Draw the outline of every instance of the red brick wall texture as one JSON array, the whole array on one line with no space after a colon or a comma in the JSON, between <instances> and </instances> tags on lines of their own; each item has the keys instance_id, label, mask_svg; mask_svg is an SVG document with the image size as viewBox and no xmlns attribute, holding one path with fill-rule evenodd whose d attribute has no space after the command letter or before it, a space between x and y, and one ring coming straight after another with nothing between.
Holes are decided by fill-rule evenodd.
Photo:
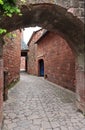
<instances>
[{"instance_id":1,"label":"red brick wall texture","mask_svg":"<svg viewBox=\"0 0 85 130\"><path fill-rule=\"evenodd\" d=\"M20 63L21 49L21 44L20 46L21 40L21 32L19 30L12 32L13 35L8 36L10 37L5 37L5 44L3 50L3 54L4 66L4 70L8 70L8 84L9 84L14 81L18 79L20 74L19 75L20 71Z\"/></svg>"},{"instance_id":2,"label":"red brick wall texture","mask_svg":"<svg viewBox=\"0 0 85 130\"><path fill-rule=\"evenodd\" d=\"M3 72L4 70L8 70L9 74L8 72L8 81L5 83L9 84L13 81L14 81L19 78L20 67L20 63L21 49L21 44L20 46L21 40L21 32L18 30L11 33L14 34L7 37L4 37L5 43L4 47L3 48L3 60L1 56L0 58L0 129L1 127L3 115L2 113L3 111L3 89L4 79ZM4 65L4 69L3 67Z\"/></svg>"},{"instance_id":3,"label":"red brick wall texture","mask_svg":"<svg viewBox=\"0 0 85 130\"><path fill-rule=\"evenodd\" d=\"M35 41L37 42L36 37L37 39L37 34L39 38L39 32L41 33L41 30L37 32L33 34L33 36L28 44L29 46L29 51L28 69L28 73L30 74L39 75L39 60L42 59L44 60L44 75L47 75L47 80L51 81L52 82L62 86L73 91L75 91L75 58L73 53L71 49L68 45L66 41L60 36L56 33L50 32L46 33L39 41L38 39L38 44L34 44L34 40Z\"/></svg>"},{"instance_id":4,"label":"red brick wall texture","mask_svg":"<svg viewBox=\"0 0 85 130\"><path fill-rule=\"evenodd\" d=\"M0 57L0 127L1 129L1 125L3 116L2 112L3 108L3 61Z\"/></svg>"},{"instance_id":5,"label":"red brick wall texture","mask_svg":"<svg viewBox=\"0 0 85 130\"><path fill-rule=\"evenodd\" d=\"M20 68L21 71L25 71L25 57L21 57L21 61Z\"/></svg>"}]
</instances>

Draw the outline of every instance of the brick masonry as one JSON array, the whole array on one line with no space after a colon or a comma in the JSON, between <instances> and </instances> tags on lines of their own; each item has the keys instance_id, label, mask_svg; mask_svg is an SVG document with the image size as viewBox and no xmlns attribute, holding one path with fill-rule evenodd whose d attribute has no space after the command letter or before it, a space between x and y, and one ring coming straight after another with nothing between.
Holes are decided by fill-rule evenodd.
<instances>
[{"instance_id":1,"label":"brick masonry","mask_svg":"<svg viewBox=\"0 0 85 130\"><path fill-rule=\"evenodd\" d=\"M6 85L8 84L8 85L15 81L15 80L19 79L20 66L20 62L21 50L20 52L21 48L20 50L21 46L20 44L21 38L21 32L18 30L13 32L10 34L14 34L12 35L7 36L9 37L4 37L5 44L6 45L2 46L3 42L4 44L3 40L0 39L1 40L0 43L0 128L1 128L3 116L3 91L4 87L3 89L4 83L4 73L2 73L6 70L8 71L8 75ZM2 57L3 54L3 59Z\"/></svg>"},{"instance_id":2,"label":"brick masonry","mask_svg":"<svg viewBox=\"0 0 85 130\"><path fill-rule=\"evenodd\" d=\"M37 0L27 0L27 4L29 1L30 4L34 4L45 3L55 4L67 9L68 10L72 11L70 12L72 13L82 20L83 22L84 20L84 8L85 4L84 0L49 0L51 1L47 0L42 0L44 1L40 0L35 1Z\"/></svg>"},{"instance_id":3,"label":"brick masonry","mask_svg":"<svg viewBox=\"0 0 85 130\"><path fill-rule=\"evenodd\" d=\"M8 72L8 78L6 79L8 79L7 83L8 85L13 82L17 80L18 78L19 80L20 67L20 63L21 49L21 44L20 46L21 40L21 32L18 30L11 33L14 34L9 36L10 37L5 37L5 42L6 40L3 50L3 54L4 66L4 70L7 70Z\"/></svg>"},{"instance_id":4,"label":"brick masonry","mask_svg":"<svg viewBox=\"0 0 85 130\"><path fill-rule=\"evenodd\" d=\"M0 128L1 128L3 116L2 111L3 113L2 109L3 111L3 59L0 58Z\"/></svg>"},{"instance_id":5,"label":"brick masonry","mask_svg":"<svg viewBox=\"0 0 85 130\"><path fill-rule=\"evenodd\" d=\"M35 33L31 40L29 44L29 52L28 69L28 73L36 75L39 75L39 64L38 64L40 59L43 59L44 61L44 66L45 72L44 72L48 80L64 87L69 89L73 91L75 91L75 57L72 51L65 40L56 33L54 33L48 32L44 37L39 40L38 44L34 44L34 41L35 43L37 38L38 40L39 34L40 33L42 32L40 31L36 33Z\"/></svg>"},{"instance_id":6,"label":"brick masonry","mask_svg":"<svg viewBox=\"0 0 85 130\"><path fill-rule=\"evenodd\" d=\"M25 72L25 57L21 57L21 59L20 70L23 71L24 70Z\"/></svg>"}]
</instances>

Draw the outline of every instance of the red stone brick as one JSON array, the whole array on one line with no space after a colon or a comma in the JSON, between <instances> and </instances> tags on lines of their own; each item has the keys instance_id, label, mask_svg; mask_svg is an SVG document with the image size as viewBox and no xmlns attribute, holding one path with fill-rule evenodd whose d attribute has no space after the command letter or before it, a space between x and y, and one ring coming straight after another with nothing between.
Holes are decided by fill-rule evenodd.
<instances>
[{"instance_id":1,"label":"red stone brick","mask_svg":"<svg viewBox=\"0 0 85 130\"><path fill-rule=\"evenodd\" d=\"M44 59L45 73L46 76L47 74L47 80L48 80L59 85L60 85L73 91L75 91L75 58L73 53L71 49L68 45L67 43L62 37L55 33L49 32L40 40L39 40L38 44L34 44L34 41L38 41L35 39L38 39L40 31L35 33L30 41L29 46L29 52L28 69L28 73L32 74L39 75L39 69L38 62L40 59ZM38 34L38 38L37 36Z\"/></svg>"},{"instance_id":2,"label":"red stone brick","mask_svg":"<svg viewBox=\"0 0 85 130\"><path fill-rule=\"evenodd\" d=\"M4 65L4 70L8 70L8 84L9 84L14 81L18 79L20 74L19 75L20 71L20 63L21 49L20 42L21 44L21 33L18 29L17 31L11 32L16 35L13 39L12 35L11 38L7 37L5 37L5 41L6 41L5 45L3 49L3 53Z\"/></svg>"},{"instance_id":3,"label":"red stone brick","mask_svg":"<svg viewBox=\"0 0 85 130\"><path fill-rule=\"evenodd\" d=\"M2 113L3 111L2 112L3 108L3 61L0 57L0 127L1 127L3 115Z\"/></svg>"},{"instance_id":4,"label":"red stone brick","mask_svg":"<svg viewBox=\"0 0 85 130\"><path fill-rule=\"evenodd\" d=\"M25 70L25 57L21 57L21 59L20 70Z\"/></svg>"}]
</instances>

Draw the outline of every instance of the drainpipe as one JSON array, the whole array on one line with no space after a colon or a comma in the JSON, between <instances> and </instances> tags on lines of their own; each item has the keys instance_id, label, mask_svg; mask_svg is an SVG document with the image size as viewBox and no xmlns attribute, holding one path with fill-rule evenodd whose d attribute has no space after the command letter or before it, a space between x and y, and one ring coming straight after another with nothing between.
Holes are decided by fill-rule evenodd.
<instances>
[{"instance_id":1,"label":"drainpipe","mask_svg":"<svg viewBox=\"0 0 85 130\"><path fill-rule=\"evenodd\" d=\"M4 81L3 94L3 99L5 102L8 98L8 87L7 89L8 83L8 70L5 70L4 73Z\"/></svg>"}]
</instances>

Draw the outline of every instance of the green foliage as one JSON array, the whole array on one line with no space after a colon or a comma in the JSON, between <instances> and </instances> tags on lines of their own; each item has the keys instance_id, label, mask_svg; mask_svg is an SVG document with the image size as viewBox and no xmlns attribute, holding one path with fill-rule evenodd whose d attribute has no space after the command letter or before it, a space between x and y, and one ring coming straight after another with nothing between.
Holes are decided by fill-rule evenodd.
<instances>
[{"instance_id":1,"label":"green foliage","mask_svg":"<svg viewBox=\"0 0 85 130\"><path fill-rule=\"evenodd\" d=\"M20 9L19 8L16 4L16 0L0 0L0 11L2 11L4 15L8 15L6 16L12 17L13 14L19 14L20 13Z\"/></svg>"},{"instance_id":2,"label":"green foliage","mask_svg":"<svg viewBox=\"0 0 85 130\"><path fill-rule=\"evenodd\" d=\"M4 5L3 0L0 0L0 4L3 5L3 3Z\"/></svg>"},{"instance_id":3,"label":"green foliage","mask_svg":"<svg viewBox=\"0 0 85 130\"><path fill-rule=\"evenodd\" d=\"M8 33L5 35L9 38L16 38L16 33L12 32Z\"/></svg>"},{"instance_id":4,"label":"green foliage","mask_svg":"<svg viewBox=\"0 0 85 130\"><path fill-rule=\"evenodd\" d=\"M22 15L18 5L17 3L23 3L26 1L24 0L0 0L0 20L1 18L1 14L4 15L9 16L7 17L12 17L14 13L15 14ZM0 34L6 33L6 30L5 29L1 29L0 27Z\"/></svg>"},{"instance_id":5,"label":"green foliage","mask_svg":"<svg viewBox=\"0 0 85 130\"><path fill-rule=\"evenodd\" d=\"M6 33L7 32L6 29L4 29L0 28L0 34Z\"/></svg>"}]
</instances>

